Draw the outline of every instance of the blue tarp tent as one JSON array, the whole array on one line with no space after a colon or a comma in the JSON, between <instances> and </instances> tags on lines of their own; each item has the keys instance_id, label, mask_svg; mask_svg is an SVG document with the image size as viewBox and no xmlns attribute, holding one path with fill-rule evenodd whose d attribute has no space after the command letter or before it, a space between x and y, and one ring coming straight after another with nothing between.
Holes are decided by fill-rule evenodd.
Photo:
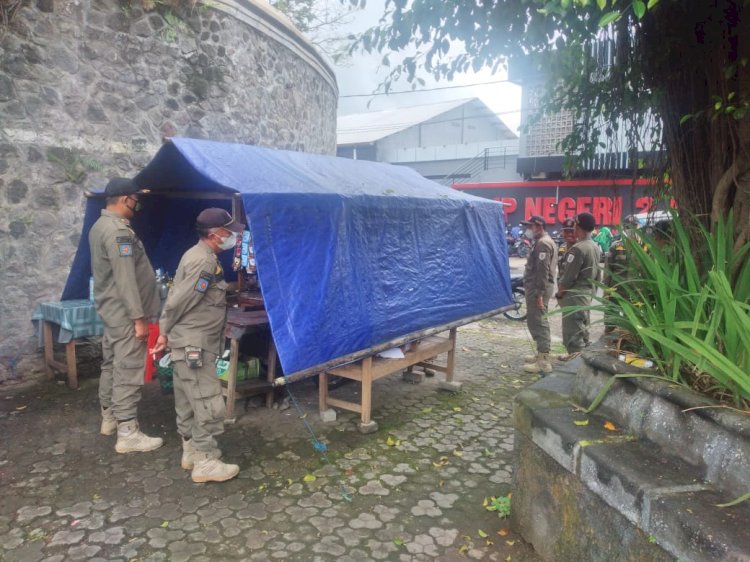
<instances>
[{"instance_id":1,"label":"blue tarp tent","mask_svg":"<svg viewBox=\"0 0 750 562\"><path fill-rule=\"evenodd\" d=\"M199 211L211 205L231 209L231 196L239 193L255 245L258 274L273 337L286 376L429 328L493 312L512 303L501 204L469 195L427 180L411 169L393 165L192 139L174 139L163 147L135 179L139 185L152 190L144 209L133 222L153 264L173 274L183 252L197 241L192 225ZM87 298L90 270L88 232L103 206L102 198L89 198L81 240L62 298ZM231 279L230 252L224 252L225 268Z\"/></svg>"}]
</instances>

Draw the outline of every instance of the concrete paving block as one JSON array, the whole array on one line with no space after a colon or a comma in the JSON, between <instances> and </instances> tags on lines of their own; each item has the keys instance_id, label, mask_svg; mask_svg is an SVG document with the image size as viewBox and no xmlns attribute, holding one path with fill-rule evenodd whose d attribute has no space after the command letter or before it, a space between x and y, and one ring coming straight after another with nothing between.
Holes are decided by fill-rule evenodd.
<instances>
[{"instance_id":1,"label":"concrete paving block","mask_svg":"<svg viewBox=\"0 0 750 562\"><path fill-rule=\"evenodd\" d=\"M327 423L336 421L337 418L337 414L335 410L331 408L327 409L327 410L320 412L320 417L323 422Z\"/></svg>"},{"instance_id":2,"label":"concrete paving block","mask_svg":"<svg viewBox=\"0 0 750 562\"><path fill-rule=\"evenodd\" d=\"M360 423L358 426L359 431L364 434L374 433L378 431L378 425L376 421L371 421L368 423Z\"/></svg>"},{"instance_id":3,"label":"concrete paving block","mask_svg":"<svg viewBox=\"0 0 750 562\"><path fill-rule=\"evenodd\" d=\"M414 371L410 371L406 370L408 371L404 371L402 377L405 382L412 384L421 384L424 380L424 374L419 372Z\"/></svg>"},{"instance_id":4,"label":"concrete paving block","mask_svg":"<svg viewBox=\"0 0 750 562\"><path fill-rule=\"evenodd\" d=\"M439 389L444 390L451 392L460 392L462 389L463 383L452 381L451 382L445 381L439 381L438 386Z\"/></svg>"}]
</instances>

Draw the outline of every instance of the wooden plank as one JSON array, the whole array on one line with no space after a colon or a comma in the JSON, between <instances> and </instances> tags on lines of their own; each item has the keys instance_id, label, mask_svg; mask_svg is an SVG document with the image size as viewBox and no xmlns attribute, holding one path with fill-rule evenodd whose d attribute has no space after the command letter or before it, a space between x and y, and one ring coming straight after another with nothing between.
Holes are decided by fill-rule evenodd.
<instances>
[{"instance_id":1,"label":"wooden plank","mask_svg":"<svg viewBox=\"0 0 750 562\"><path fill-rule=\"evenodd\" d=\"M330 373L335 369L373 354L425 337L447 331L451 329L497 315L512 308L516 305L512 304L497 309L430 328L413 332L409 334L388 341L378 345L369 347L307 368L293 373L289 373L286 377L287 383L291 383L301 380L312 375L316 375L324 370Z\"/></svg>"},{"instance_id":2,"label":"wooden plank","mask_svg":"<svg viewBox=\"0 0 750 562\"><path fill-rule=\"evenodd\" d=\"M326 372L322 372L319 376L318 384L319 394L319 413L325 412L328 408L328 378Z\"/></svg>"},{"instance_id":3,"label":"wooden plank","mask_svg":"<svg viewBox=\"0 0 750 562\"><path fill-rule=\"evenodd\" d=\"M420 362L415 364L415 366L420 366L424 368L430 369L441 372L447 372L447 367L427 362Z\"/></svg>"},{"instance_id":4,"label":"wooden plank","mask_svg":"<svg viewBox=\"0 0 750 562\"><path fill-rule=\"evenodd\" d=\"M231 337L230 342L230 362L228 370L226 397L226 417L230 419L234 417L234 410L236 398L236 380L239 352L239 344L237 339Z\"/></svg>"},{"instance_id":5,"label":"wooden plank","mask_svg":"<svg viewBox=\"0 0 750 562\"><path fill-rule=\"evenodd\" d=\"M445 337L433 336L423 339L415 350L407 352L403 359L399 359L369 358L372 362L372 380L376 380L382 377L407 368L412 365L450 351L453 345L450 339ZM329 374L357 380L361 369L360 361L334 369L328 370Z\"/></svg>"},{"instance_id":6,"label":"wooden plank","mask_svg":"<svg viewBox=\"0 0 750 562\"><path fill-rule=\"evenodd\" d=\"M43 324L43 335L44 351L45 369L49 379L54 378L54 371L52 367L54 360L54 354L52 334L52 324L44 319Z\"/></svg>"},{"instance_id":7,"label":"wooden plank","mask_svg":"<svg viewBox=\"0 0 750 562\"><path fill-rule=\"evenodd\" d=\"M272 335L269 332L269 344L267 362L268 369L267 370L267 380L271 385L271 390L266 393L265 402L267 408L271 408L273 404L274 393L273 388L273 382L275 379L276 364L277 358L276 350Z\"/></svg>"},{"instance_id":8,"label":"wooden plank","mask_svg":"<svg viewBox=\"0 0 750 562\"><path fill-rule=\"evenodd\" d=\"M53 372L59 372L63 374L67 373L67 364L53 359L49 361L49 366L52 368Z\"/></svg>"},{"instance_id":9,"label":"wooden plank","mask_svg":"<svg viewBox=\"0 0 750 562\"><path fill-rule=\"evenodd\" d=\"M330 397L327 398L327 404L330 406L336 407L359 413L363 412L362 411L362 406L358 404Z\"/></svg>"},{"instance_id":10,"label":"wooden plank","mask_svg":"<svg viewBox=\"0 0 750 562\"><path fill-rule=\"evenodd\" d=\"M451 382L453 378L454 373L455 361L455 352L456 332L456 328L452 328L449 333L450 347L448 351L447 364L445 374L446 372L446 381Z\"/></svg>"},{"instance_id":11,"label":"wooden plank","mask_svg":"<svg viewBox=\"0 0 750 562\"><path fill-rule=\"evenodd\" d=\"M365 358L362 362L362 390L361 401L362 407L361 418L362 424L368 424L371 419L372 386L373 378L373 357L372 356Z\"/></svg>"},{"instance_id":12,"label":"wooden plank","mask_svg":"<svg viewBox=\"0 0 750 562\"><path fill-rule=\"evenodd\" d=\"M71 341L66 344L66 367L68 386L71 389L78 389L76 354L76 340L71 338Z\"/></svg>"}]
</instances>

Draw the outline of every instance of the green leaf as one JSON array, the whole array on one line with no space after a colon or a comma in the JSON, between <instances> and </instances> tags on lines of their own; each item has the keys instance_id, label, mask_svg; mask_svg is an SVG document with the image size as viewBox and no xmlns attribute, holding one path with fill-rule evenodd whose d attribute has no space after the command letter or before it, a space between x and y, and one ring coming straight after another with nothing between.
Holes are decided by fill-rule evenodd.
<instances>
[{"instance_id":1,"label":"green leaf","mask_svg":"<svg viewBox=\"0 0 750 562\"><path fill-rule=\"evenodd\" d=\"M750 492L743 495L736 499L727 503L721 504L716 504L717 507L725 508L734 506L745 501L750 500Z\"/></svg>"},{"instance_id":2,"label":"green leaf","mask_svg":"<svg viewBox=\"0 0 750 562\"><path fill-rule=\"evenodd\" d=\"M597 5L599 9L599 10L603 11L606 7L607 3L607 0L597 0Z\"/></svg>"},{"instance_id":3,"label":"green leaf","mask_svg":"<svg viewBox=\"0 0 750 562\"><path fill-rule=\"evenodd\" d=\"M658 4L659 0L649 0L648 4L647 5L648 10L650 10L656 6Z\"/></svg>"},{"instance_id":4,"label":"green leaf","mask_svg":"<svg viewBox=\"0 0 750 562\"><path fill-rule=\"evenodd\" d=\"M646 11L646 7L645 3L641 0L633 0L632 7L633 7L633 11L636 16L639 20L644 16Z\"/></svg>"},{"instance_id":5,"label":"green leaf","mask_svg":"<svg viewBox=\"0 0 750 562\"><path fill-rule=\"evenodd\" d=\"M683 116L682 116L680 120L679 124L682 125L689 120L695 116L692 114L687 114Z\"/></svg>"},{"instance_id":6,"label":"green leaf","mask_svg":"<svg viewBox=\"0 0 750 562\"><path fill-rule=\"evenodd\" d=\"M621 17L621 13L618 11L612 11L603 15L600 19L598 23L598 27L605 27L617 20Z\"/></svg>"}]
</instances>

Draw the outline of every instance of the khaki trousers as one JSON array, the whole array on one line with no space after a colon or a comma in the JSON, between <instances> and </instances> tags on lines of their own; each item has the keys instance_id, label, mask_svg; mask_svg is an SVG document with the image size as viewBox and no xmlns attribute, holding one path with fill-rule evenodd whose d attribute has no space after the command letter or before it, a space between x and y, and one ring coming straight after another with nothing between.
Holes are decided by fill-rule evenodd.
<instances>
[{"instance_id":1,"label":"khaki trousers","mask_svg":"<svg viewBox=\"0 0 750 562\"><path fill-rule=\"evenodd\" d=\"M550 326L547 316L549 301L551 297L551 290L543 296L544 310L540 310L536 305L537 295L534 293L526 293L527 326L536 345L538 353L549 353L551 348Z\"/></svg>"},{"instance_id":2,"label":"khaki trousers","mask_svg":"<svg viewBox=\"0 0 750 562\"><path fill-rule=\"evenodd\" d=\"M582 352L589 337L589 315L588 311L564 312L562 320L563 343L568 353ZM590 306L593 297L589 294L572 294L566 293L560 302L560 307L577 306Z\"/></svg>"},{"instance_id":3,"label":"khaki trousers","mask_svg":"<svg viewBox=\"0 0 750 562\"><path fill-rule=\"evenodd\" d=\"M221 384L217 376L215 362L217 355L203 350L202 355L203 366L198 368L190 368L185 361L184 349L172 349L173 365L173 377L175 401L176 419L178 430L183 437L192 439L194 447L197 451L214 454L220 452L215 437L224 432L225 406L221 391Z\"/></svg>"},{"instance_id":4,"label":"khaki trousers","mask_svg":"<svg viewBox=\"0 0 750 562\"><path fill-rule=\"evenodd\" d=\"M146 353L146 342L137 340L135 336L135 329L133 324L113 328L105 326L102 341L102 353L103 357L99 385L99 397L102 408L111 408L115 417L118 421L123 421L136 418L138 405L144 380Z\"/></svg>"}]
</instances>

